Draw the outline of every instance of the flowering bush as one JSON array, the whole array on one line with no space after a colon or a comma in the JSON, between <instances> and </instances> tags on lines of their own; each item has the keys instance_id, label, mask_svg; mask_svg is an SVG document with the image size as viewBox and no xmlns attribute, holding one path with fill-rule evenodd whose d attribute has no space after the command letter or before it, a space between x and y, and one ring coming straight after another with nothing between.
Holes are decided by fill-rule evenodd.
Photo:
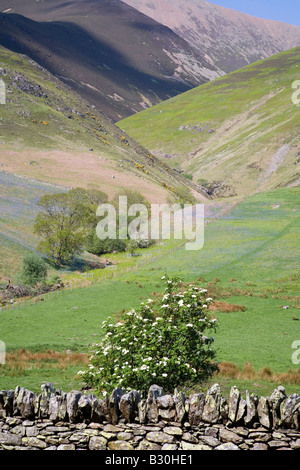
<instances>
[{"instance_id":1,"label":"flowering bush","mask_svg":"<svg viewBox=\"0 0 300 470\"><path fill-rule=\"evenodd\" d=\"M153 383L157 384L163 387L165 391L173 391L175 387L181 386L186 382L197 383L210 377L218 368L214 359L215 353L211 348L214 338L203 334L208 330L215 330L217 321L208 314L208 307L212 299L207 298L207 290L191 285L184 291L181 282L162 277L166 284L165 292L161 300L157 301L150 299L137 310L132 310L124 314L119 322L115 323L110 317L103 324L104 336L102 342L93 346L88 370L80 373L88 385L95 387L101 392L110 393L115 387L121 387L126 390L136 389L145 393Z\"/></svg>"}]
</instances>

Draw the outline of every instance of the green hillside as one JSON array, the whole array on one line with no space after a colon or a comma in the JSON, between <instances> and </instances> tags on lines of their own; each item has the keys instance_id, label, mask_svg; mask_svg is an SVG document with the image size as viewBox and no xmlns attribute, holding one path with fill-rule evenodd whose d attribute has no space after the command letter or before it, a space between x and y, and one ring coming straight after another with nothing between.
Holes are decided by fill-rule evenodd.
<instances>
[{"instance_id":1,"label":"green hillside","mask_svg":"<svg viewBox=\"0 0 300 470\"><path fill-rule=\"evenodd\" d=\"M147 150L124 133L106 117L57 78L25 55L14 53L0 46L0 79L4 82L6 91L6 103L0 106L0 278L13 278L18 271L24 253L29 249L35 249L38 241L33 232L34 221L38 211L37 202L43 195L61 192L73 187L82 187L88 189L98 189L104 192L111 198L120 193L126 188L140 192L152 203L163 203L173 194L168 188L184 185L191 187L190 182L153 156Z\"/></svg>"},{"instance_id":2,"label":"green hillside","mask_svg":"<svg viewBox=\"0 0 300 470\"><path fill-rule=\"evenodd\" d=\"M165 199L167 192L163 186L163 182L174 187L180 180L179 175L150 155L148 151L125 134L106 117L49 72L24 55L16 54L0 46L0 78L5 82L7 102L0 106L0 171L37 179L48 183L70 187L78 186L101 189L112 195L124 187L133 188L142 186L141 192L157 201ZM146 183L141 186L141 179Z\"/></svg>"},{"instance_id":3,"label":"green hillside","mask_svg":"<svg viewBox=\"0 0 300 470\"><path fill-rule=\"evenodd\" d=\"M160 279L166 272L171 276L179 276L186 282L195 282L206 288L216 303L215 315L219 320L219 327L215 336L215 345L218 360L230 362L241 368L248 361L256 371L266 367L273 373L287 373L292 369L295 373L300 367L292 363L292 343L299 339L300 300L299 295L299 225L300 195L299 188L289 188L264 193L248 198L206 225L204 248L199 251L187 251L183 248L149 264L135 272L129 272L109 281L103 281L82 289L70 290L50 298L45 297L45 301L1 312L1 338L6 344L8 353L24 349L38 353L49 350L88 353L90 344L101 337L101 322L109 316L113 316L126 309L134 308L163 289ZM64 389L71 387L80 387L80 382L73 381L76 368L65 366L63 371L48 363L38 367L30 362L20 371L14 369L13 365L0 373L0 388L12 387L20 383L29 388L39 389L41 382L53 378L58 386ZM252 384L244 385L252 390L262 382L257 378ZM299 382L285 381L296 392ZM284 379L269 383L270 389L279 383L285 384ZM223 380L219 376L213 380Z\"/></svg>"},{"instance_id":4,"label":"green hillside","mask_svg":"<svg viewBox=\"0 0 300 470\"><path fill-rule=\"evenodd\" d=\"M178 96L118 123L127 133L171 166L182 170L195 181L206 185L213 196L226 196L250 194L258 191L299 184L300 179L299 164L300 147L299 136L300 108L292 103L292 83L300 78L300 48L296 48L251 65Z\"/></svg>"}]
</instances>

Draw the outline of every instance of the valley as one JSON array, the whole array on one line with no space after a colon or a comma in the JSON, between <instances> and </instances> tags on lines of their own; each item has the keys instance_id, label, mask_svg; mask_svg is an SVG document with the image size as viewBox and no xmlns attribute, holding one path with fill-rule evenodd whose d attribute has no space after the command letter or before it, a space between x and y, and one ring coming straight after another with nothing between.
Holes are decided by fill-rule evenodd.
<instances>
[{"instance_id":1,"label":"valley","mask_svg":"<svg viewBox=\"0 0 300 470\"><path fill-rule=\"evenodd\" d=\"M175 167L182 169L185 175L192 175L193 181L208 187L217 197L249 194L274 188L299 185L299 166L298 162L299 144L299 108L292 103L292 85L299 75L299 67L300 49L296 48L276 55L243 68L226 76L199 87L118 123L118 125L157 156Z\"/></svg>"},{"instance_id":2,"label":"valley","mask_svg":"<svg viewBox=\"0 0 300 470\"><path fill-rule=\"evenodd\" d=\"M58 265L47 259L49 274L60 278L61 284L51 291L0 303L0 340L5 343L7 362L0 366L0 390L10 390L20 385L37 393L47 381L65 391L86 389L86 383L77 372L88 367L91 345L103 340L102 321L122 322L122 315L145 303L161 299L165 294L162 277L180 277L184 289L194 284L205 290L212 301L207 311L218 324L213 343L220 369L213 377L195 384L177 384L189 392L205 391L217 381L228 396L231 386L267 395L282 384L290 394L299 392L300 366L292 360L294 342L299 340L300 303L299 248L300 211L299 132L299 107L292 102L293 83L300 78L300 27L257 19L202 1L191 0L189 9L180 9L181 1L150 2L92 0L29 2L0 0L0 77L6 87L6 103L0 105L0 293L19 284L23 258L30 253L44 257L37 249L40 238L34 229L41 197L66 193L75 188L104 192L109 202L129 191L153 204L204 204L204 245L201 250L187 251L183 240L160 240L149 246L97 254L82 249L69 264ZM244 42L240 31L244 26Z\"/></svg>"}]
</instances>

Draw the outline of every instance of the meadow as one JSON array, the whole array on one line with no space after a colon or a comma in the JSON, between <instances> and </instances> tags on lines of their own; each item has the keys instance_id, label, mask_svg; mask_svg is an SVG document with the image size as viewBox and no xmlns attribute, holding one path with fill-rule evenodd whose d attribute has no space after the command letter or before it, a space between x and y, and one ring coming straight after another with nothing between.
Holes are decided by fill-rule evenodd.
<instances>
[{"instance_id":1,"label":"meadow","mask_svg":"<svg viewBox=\"0 0 300 470\"><path fill-rule=\"evenodd\" d=\"M222 364L222 373L212 379L228 387L233 384L252 391L272 391L277 384L285 385L288 391L299 391L299 365L292 363L292 343L300 338L299 254L300 188L287 188L255 195L230 205L228 212L220 213L205 226L205 245L201 251L188 251L183 248L174 251L168 255L168 243L162 256L138 268L83 288L65 290L41 301L1 312L0 339L6 343L8 362L0 370L0 389L8 389L21 385L33 390L39 390L43 382L52 381L57 387L66 391L83 387L75 372L85 367L90 345L101 338L101 324L108 316L119 318L121 312L137 307L143 301L160 294L164 290L160 278L166 273L171 277L178 276L186 283L193 282L206 288L209 294L215 301L212 312L219 320L219 326L215 336L215 347L218 361ZM68 273L68 279L76 278L76 274Z\"/></svg>"}]
</instances>

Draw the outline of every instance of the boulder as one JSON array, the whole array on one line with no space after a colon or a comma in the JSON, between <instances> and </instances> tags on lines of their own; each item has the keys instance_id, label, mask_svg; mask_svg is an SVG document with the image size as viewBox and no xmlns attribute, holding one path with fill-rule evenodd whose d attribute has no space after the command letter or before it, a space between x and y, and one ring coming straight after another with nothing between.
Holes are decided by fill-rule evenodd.
<instances>
[{"instance_id":1,"label":"boulder","mask_svg":"<svg viewBox=\"0 0 300 470\"><path fill-rule=\"evenodd\" d=\"M290 429L300 429L300 398L298 394L293 394L284 400L280 403L280 414L281 418L279 423L280 427Z\"/></svg>"},{"instance_id":2,"label":"boulder","mask_svg":"<svg viewBox=\"0 0 300 470\"><path fill-rule=\"evenodd\" d=\"M269 430L272 426L272 418L271 414L269 401L269 397L260 397L258 403L257 410L260 424Z\"/></svg>"},{"instance_id":3,"label":"boulder","mask_svg":"<svg viewBox=\"0 0 300 470\"><path fill-rule=\"evenodd\" d=\"M147 412L148 404L146 399L142 399L138 404L138 415L139 423L144 424L146 423L147 419Z\"/></svg>"},{"instance_id":4,"label":"boulder","mask_svg":"<svg viewBox=\"0 0 300 470\"><path fill-rule=\"evenodd\" d=\"M104 437L100 436L93 436L90 438L89 445L89 450L95 451L96 450L106 450L107 441Z\"/></svg>"},{"instance_id":5,"label":"boulder","mask_svg":"<svg viewBox=\"0 0 300 470\"><path fill-rule=\"evenodd\" d=\"M92 395L81 395L81 396L78 402L78 420L81 422L90 422L91 420L92 404L96 397Z\"/></svg>"},{"instance_id":6,"label":"boulder","mask_svg":"<svg viewBox=\"0 0 300 470\"><path fill-rule=\"evenodd\" d=\"M254 423L258 421L258 415L257 408L259 399L257 395L253 394L250 394L248 390L246 392L246 413L244 417L244 422L246 426L251 427Z\"/></svg>"},{"instance_id":7,"label":"boulder","mask_svg":"<svg viewBox=\"0 0 300 470\"><path fill-rule=\"evenodd\" d=\"M284 387L279 386L277 390L276 388L270 397L270 403L271 411L272 415L273 425L274 428L278 428L280 424L281 418L280 406L283 401L287 398Z\"/></svg>"},{"instance_id":8,"label":"boulder","mask_svg":"<svg viewBox=\"0 0 300 470\"><path fill-rule=\"evenodd\" d=\"M99 400L95 398L91 400L91 422L94 423L102 423L106 421L111 424L111 416L109 412L108 400L108 396L105 400Z\"/></svg>"},{"instance_id":9,"label":"boulder","mask_svg":"<svg viewBox=\"0 0 300 470\"><path fill-rule=\"evenodd\" d=\"M236 422L236 418L238 411L239 404L240 398L240 393L236 386L233 386L230 391L228 407L228 418L231 423L235 423Z\"/></svg>"},{"instance_id":10,"label":"boulder","mask_svg":"<svg viewBox=\"0 0 300 470\"><path fill-rule=\"evenodd\" d=\"M140 393L134 390L121 396L120 402L119 405L120 411L128 423L133 423L138 414L138 405L141 399Z\"/></svg>"},{"instance_id":11,"label":"boulder","mask_svg":"<svg viewBox=\"0 0 300 470\"><path fill-rule=\"evenodd\" d=\"M52 383L46 383L41 386L41 394L36 398L35 403L35 415L37 415L41 418L48 418L49 414L49 401L51 397L55 397L56 395L56 390Z\"/></svg>"},{"instance_id":12,"label":"boulder","mask_svg":"<svg viewBox=\"0 0 300 470\"><path fill-rule=\"evenodd\" d=\"M76 423L78 420L78 404L82 394L80 392L76 391L72 391L68 393L67 392L66 402L67 412L68 418L70 423Z\"/></svg>"},{"instance_id":13,"label":"boulder","mask_svg":"<svg viewBox=\"0 0 300 470\"><path fill-rule=\"evenodd\" d=\"M147 418L149 422L157 423L159 420L158 407L157 402L157 398L165 395L163 388L157 385L152 385L149 390L147 401Z\"/></svg>"},{"instance_id":14,"label":"boulder","mask_svg":"<svg viewBox=\"0 0 300 470\"><path fill-rule=\"evenodd\" d=\"M175 404L174 401L173 396L169 395L165 395L157 397L156 402L158 410L158 417L165 421L174 421L176 416Z\"/></svg>"},{"instance_id":15,"label":"boulder","mask_svg":"<svg viewBox=\"0 0 300 470\"><path fill-rule=\"evenodd\" d=\"M186 397L184 393L183 392L179 392L175 389L174 396L174 401L176 413L176 421L182 424L185 420L187 415L186 404Z\"/></svg>"},{"instance_id":16,"label":"boulder","mask_svg":"<svg viewBox=\"0 0 300 470\"><path fill-rule=\"evenodd\" d=\"M7 391L0 391L0 418L5 418L11 416L13 416L14 398L14 390L11 390Z\"/></svg>"},{"instance_id":17,"label":"boulder","mask_svg":"<svg viewBox=\"0 0 300 470\"><path fill-rule=\"evenodd\" d=\"M14 395L14 404L13 402L14 410L14 414L26 419L34 419L34 401L35 397L34 393L22 387L16 387Z\"/></svg>"},{"instance_id":18,"label":"boulder","mask_svg":"<svg viewBox=\"0 0 300 470\"><path fill-rule=\"evenodd\" d=\"M111 420L112 424L117 424L119 420L120 413L120 409L119 406L121 398L125 393L124 389L118 388L114 390L109 398L108 404L109 406L109 411L111 416Z\"/></svg>"},{"instance_id":19,"label":"boulder","mask_svg":"<svg viewBox=\"0 0 300 470\"><path fill-rule=\"evenodd\" d=\"M67 420L67 395L66 393L62 393L60 394L56 394L56 396L50 398L49 401L49 419L54 422L63 421Z\"/></svg>"},{"instance_id":20,"label":"boulder","mask_svg":"<svg viewBox=\"0 0 300 470\"><path fill-rule=\"evenodd\" d=\"M202 418L203 421L212 424L214 424L218 422L220 418L220 407L222 398L219 384L215 384L208 390L205 401Z\"/></svg>"},{"instance_id":21,"label":"boulder","mask_svg":"<svg viewBox=\"0 0 300 470\"><path fill-rule=\"evenodd\" d=\"M198 426L200 423L202 419L203 412L205 403L205 397L203 393L199 393L201 394L195 394L191 395L189 401L189 405L188 420L190 425L194 426Z\"/></svg>"}]
</instances>

